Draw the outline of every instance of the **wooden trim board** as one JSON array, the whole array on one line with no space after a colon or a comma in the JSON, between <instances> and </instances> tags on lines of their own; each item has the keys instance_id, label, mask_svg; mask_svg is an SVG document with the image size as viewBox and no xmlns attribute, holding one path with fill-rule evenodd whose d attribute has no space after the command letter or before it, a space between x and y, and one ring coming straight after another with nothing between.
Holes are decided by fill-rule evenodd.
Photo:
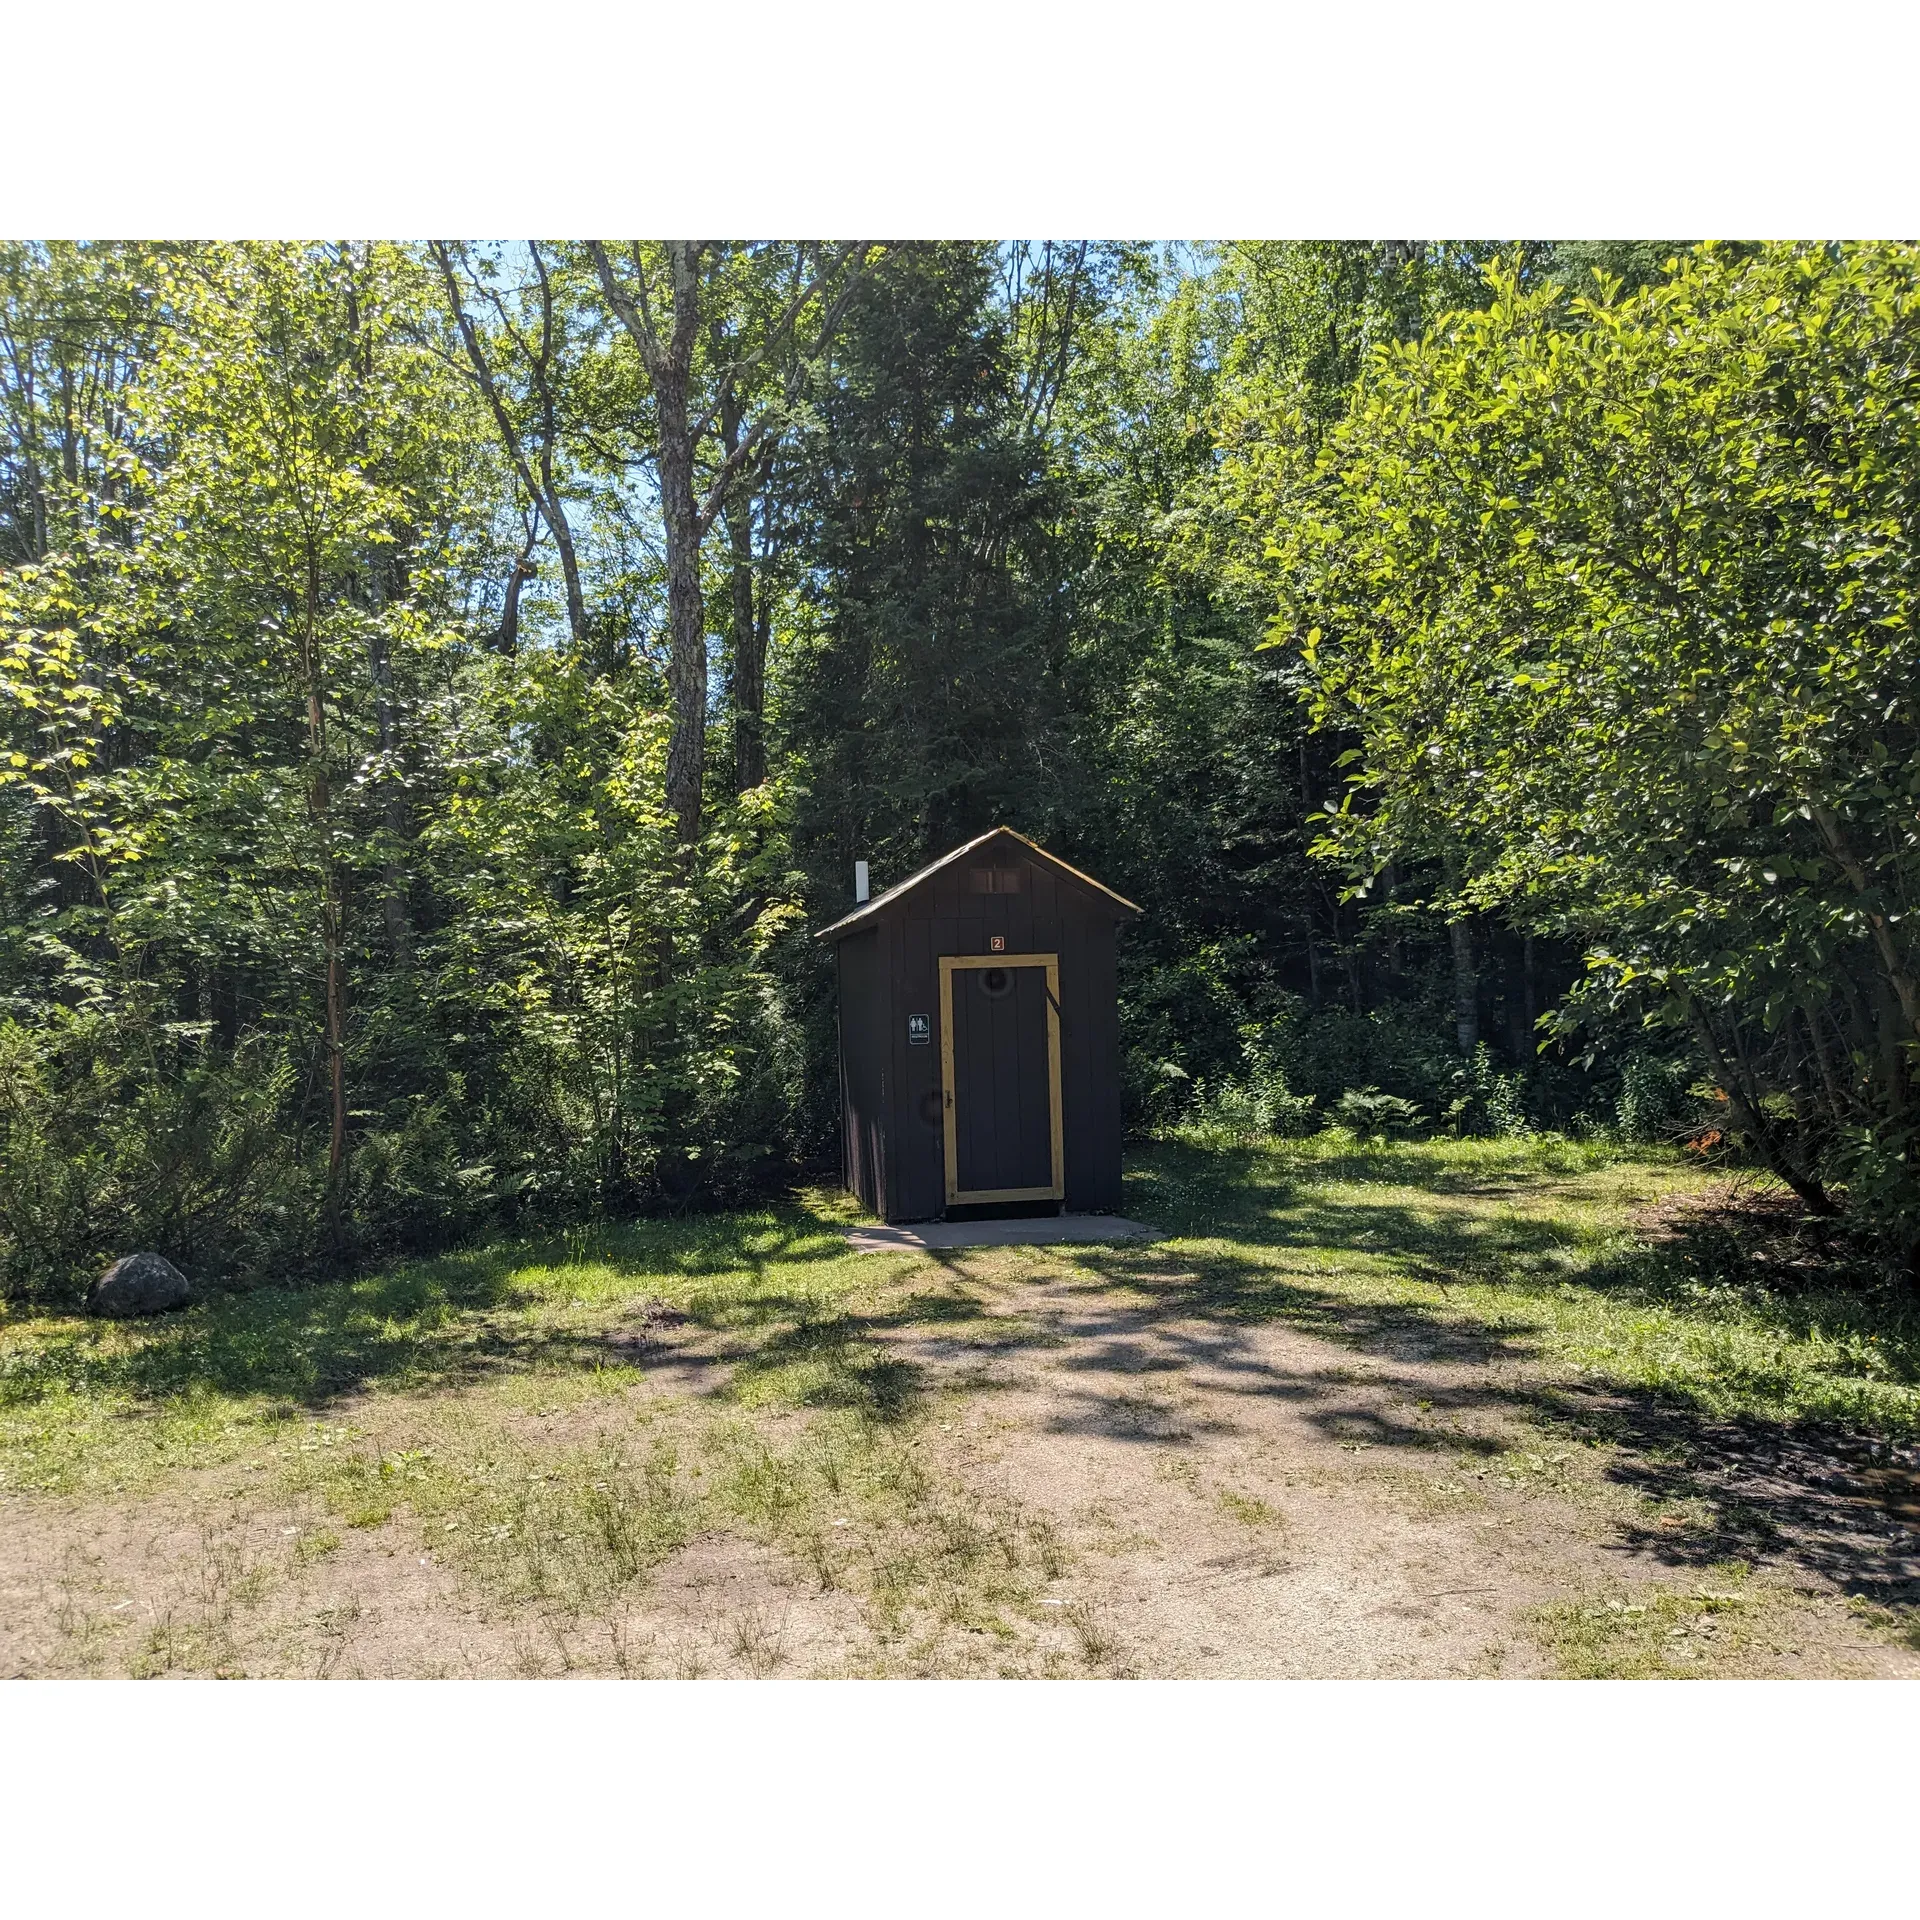
<instances>
[{"instance_id":1,"label":"wooden trim board","mask_svg":"<svg viewBox=\"0 0 1920 1920\"><path fill-rule=\"evenodd\" d=\"M949 955L939 956L943 1132L946 1201L948 1205L986 1204L1030 1200L1064 1200L1064 1142L1058 963L1057 953ZM1005 1189L961 1190L958 1181L952 982L953 972L993 968L1043 967L1047 1002L1047 1033L1050 1115L1051 1185Z\"/></svg>"}]
</instances>

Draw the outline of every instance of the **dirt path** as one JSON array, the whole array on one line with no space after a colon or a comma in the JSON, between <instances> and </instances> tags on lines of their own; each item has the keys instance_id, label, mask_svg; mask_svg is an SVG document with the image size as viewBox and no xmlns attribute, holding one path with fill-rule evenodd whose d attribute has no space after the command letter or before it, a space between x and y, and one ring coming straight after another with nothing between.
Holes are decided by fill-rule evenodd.
<instances>
[{"instance_id":1,"label":"dirt path","mask_svg":"<svg viewBox=\"0 0 1920 1920\"><path fill-rule=\"evenodd\" d=\"M0 1673L447 1675L872 1673L1292 1677L1608 1674L1920 1676L1920 1654L1879 1607L1920 1582L1907 1469L1685 1421L1536 1367L1493 1335L1389 1334L1356 1349L1277 1322L1196 1311L1190 1277L1163 1261L1116 1284L1088 1263L993 1252L908 1266L908 1295L834 1336L914 1385L914 1413L867 1471L892 1475L865 1506L834 1489L781 1496L764 1526L696 1525L641 1576L593 1605L536 1605L490 1592L421 1508L359 1520L249 1463L181 1475L135 1499L0 1499ZM558 1449L673 1434L697 1468L696 1428L738 1378L745 1348L727 1336L680 1326L650 1344L641 1378L609 1395L515 1417L519 1445ZM324 1430L388 1461L448 1417L446 1396L389 1394L336 1405ZM750 1437L774 1466L813 1458L817 1412L773 1404L750 1414Z\"/></svg>"},{"instance_id":2,"label":"dirt path","mask_svg":"<svg viewBox=\"0 0 1920 1920\"><path fill-rule=\"evenodd\" d=\"M1914 1535L1847 1463L1807 1446L1792 1460L1741 1454L1733 1436L1695 1435L1689 1464L1669 1436L1663 1465L1600 1435L1623 1426L1623 1407L1607 1395L1541 1379L1498 1353L1450 1357L1405 1342L1399 1352L1362 1354L1283 1326L1170 1315L1097 1287L1056 1283L1003 1289L998 1304L1044 1331L1044 1342L987 1362L956 1344L907 1335L901 1342L933 1375L948 1374L960 1402L948 1450L958 1473L1042 1506L1082 1551L1053 1594L1091 1623L1100 1666L1153 1676L1352 1677L1552 1674L1601 1660L1624 1671L1920 1676L1920 1652L1871 1631L1848 1597L1909 1586L1920 1573Z\"/></svg>"}]
</instances>

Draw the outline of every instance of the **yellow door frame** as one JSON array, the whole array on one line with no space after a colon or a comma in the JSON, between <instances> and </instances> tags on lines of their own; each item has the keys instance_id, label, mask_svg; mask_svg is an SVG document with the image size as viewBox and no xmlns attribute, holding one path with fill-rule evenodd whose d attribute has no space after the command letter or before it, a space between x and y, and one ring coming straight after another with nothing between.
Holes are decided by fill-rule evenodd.
<instances>
[{"instance_id":1,"label":"yellow door frame","mask_svg":"<svg viewBox=\"0 0 1920 1920\"><path fill-rule=\"evenodd\" d=\"M940 956L940 1002L946 1204L978 1204L1064 1198L1064 1158L1058 960L1055 953ZM985 1190L961 1190L958 1181L955 1099L956 1083L952 1016L954 972L993 968L1043 967L1047 992L1047 1039L1050 1109L1051 1184L1046 1186Z\"/></svg>"}]
</instances>

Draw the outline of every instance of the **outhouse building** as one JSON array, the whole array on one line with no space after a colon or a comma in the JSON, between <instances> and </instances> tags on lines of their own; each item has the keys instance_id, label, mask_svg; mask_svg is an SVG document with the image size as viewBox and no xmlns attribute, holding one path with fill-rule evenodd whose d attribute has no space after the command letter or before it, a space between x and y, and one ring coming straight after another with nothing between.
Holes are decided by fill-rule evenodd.
<instances>
[{"instance_id":1,"label":"outhouse building","mask_svg":"<svg viewBox=\"0 0 1920 1920\"><path fill-rule=\"evenodd\" d=\"M979 1212L1116 1212L1120 1207L1122 1127L1116 952L1118 930L1139 908L1010 828L999 827L966 843L855 909L815 936L835 947L845 1183L869 1210L892 1223Z\"/></svg>"}]
</instances>

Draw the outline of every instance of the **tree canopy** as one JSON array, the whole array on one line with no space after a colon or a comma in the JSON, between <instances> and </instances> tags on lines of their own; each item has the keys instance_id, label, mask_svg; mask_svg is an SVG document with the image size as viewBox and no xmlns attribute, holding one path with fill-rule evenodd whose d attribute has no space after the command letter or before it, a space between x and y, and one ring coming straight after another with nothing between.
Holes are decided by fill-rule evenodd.
<instances>
[{"instance_id":1,"label":"tree canopy","mask_svg":"<svg viewBox=\"0 0 1920 1920\"><path fill-rule=\"evenodd\" d=\"M1492 301L1373 361L1361 396L1289 497L1273 546L1284 579L1284 628L1309 668L1320 718L1358 735L1357 770L1325 841L1363 879L1395 857L1454 862L1462 900L1583 946L1590 978L1561 1017L1630 1005L1691 1034L1741 1130L1812 1207L1830 1210L1835 1186L1894 1222L1917 1218L1911 1073L1920 1009L1909 915L1919 873L1911 557L1920 498L1920 257L1912 248L1781 246L1738 252L1703 247L1637 293L1607 279L1585 294L1495 268Z\"/></svg>"},{"instance_id":2,"label":"tree canopy","mask_svg":"<svg viewBox=\"0 0 1920 1920\"><path fill-rule=\"evenodd\" d=\"M66 1297L101 1256L137 1242L233 1275L336 1266L507 1220L722 1202L813 1170L833 1137L833 1006L806 930L845 907L856 857L883 883L1001 821L1099 873L1145 906L1122 979L1128 1101L1141 1128L1206 1113L1258 1128L1392 1109L1407 1126L1617 1128L1757 1154L1815 1208L1851 1211L1908 1256L1920 1233L1912 1075L1920 1009L1908 910L1916 857L1910 572L1920 258L1911 247L1432 241L1227 244L447 241L430 243L7 244L0 257L0 1267L8 1292Z\"/></svg>"}]
</instances>

